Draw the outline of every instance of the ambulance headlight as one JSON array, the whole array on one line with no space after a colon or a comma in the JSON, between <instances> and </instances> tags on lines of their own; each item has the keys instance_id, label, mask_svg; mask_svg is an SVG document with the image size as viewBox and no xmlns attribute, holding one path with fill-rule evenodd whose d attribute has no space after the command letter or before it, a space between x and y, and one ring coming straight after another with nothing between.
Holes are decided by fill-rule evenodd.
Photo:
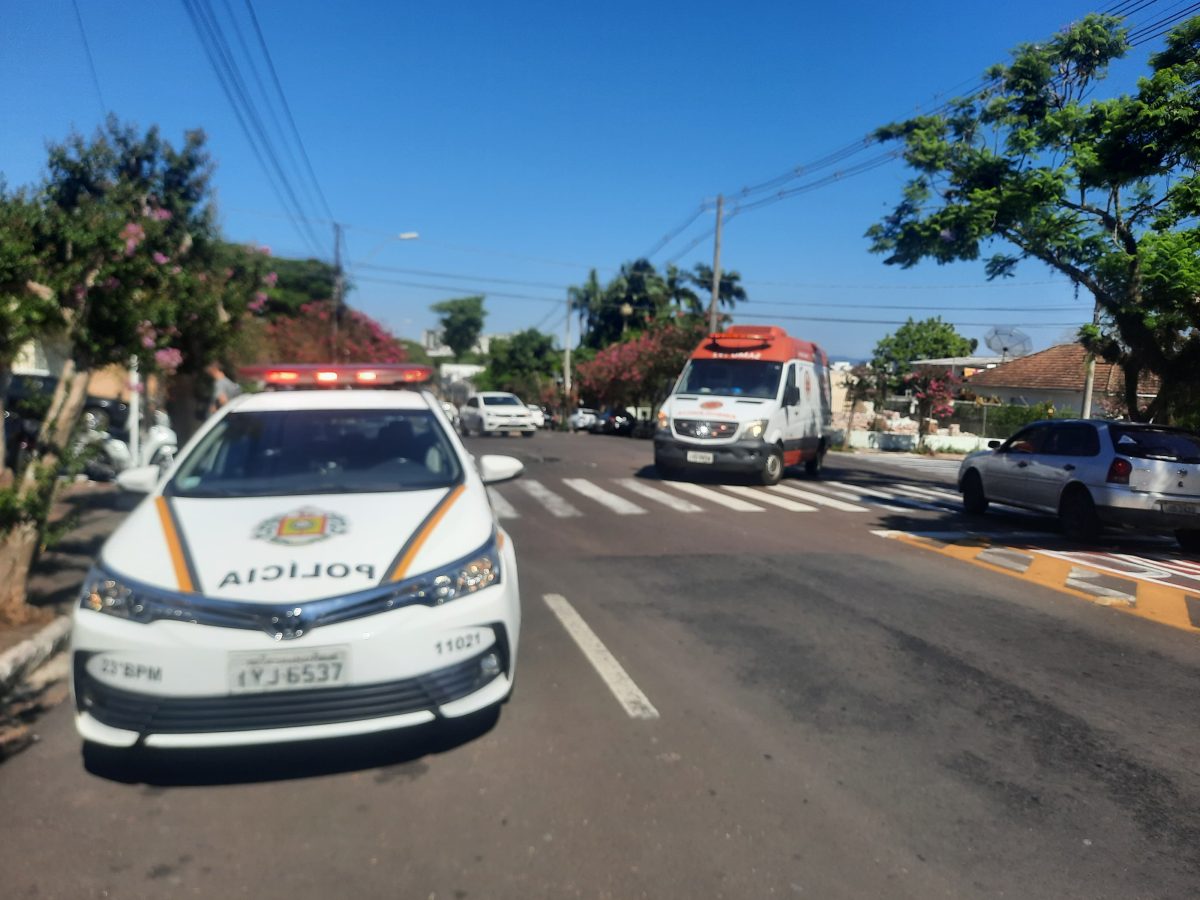
<instances>
[{"instance_id":1,"label":"ambulance headlight","mask_svg":"<svg viewBox=\"0 0 1200 900\"><path fill-rule=\"evenodd\" d=\"M742 427L741 436L744 438L758 438L763 436L767 429L769 423L768 419L752 420L746 423Z\"/></svg>"},{"instance_id":2,"label":"ambulance headlight","mask_svg":"<svg viewBox=\"0 0 1200 900\"><path fill-rule=\"evenodd\" d=\"M657 428L661 431L666 431L669 427L669 417L665 410L660 409L657 414Z\"/></svg>"}]
</instances>

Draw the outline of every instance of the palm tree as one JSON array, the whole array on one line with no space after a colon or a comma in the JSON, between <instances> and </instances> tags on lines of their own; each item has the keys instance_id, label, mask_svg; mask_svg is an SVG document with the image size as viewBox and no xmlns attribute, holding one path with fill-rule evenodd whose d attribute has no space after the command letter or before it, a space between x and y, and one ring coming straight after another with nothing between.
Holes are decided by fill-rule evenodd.
<instances>
[{"instance_id":1,"label":"palm tree","mask_svg":"<svg viewBox=\"0 0 1200 900\"><path fill-rule=\"evenodd\" d=\"M718 305L732 307L741 302L747 302L748 298L745 290L740 283L740 273L734 270L725 270L721 275L718 293ZM693 272L688 278L702 291L704 296L710 298L713 272L711 267L702 263L697 263L694 267ZM701 307L699 311L706 307Z\"/></svg>"},{"instance_id":2,"label":"palm tree","mask_svg":"<svg viewBox=\"0 0 1200 900\"><path fill-rule=\"evenodd\" d=\"M568 297L571 310L578 314L581 338L587 337L596 326L603 309L605 299L604 291L599 283L596 270L592 269L589 273L587 281L581 286L572 286L568 288Z\"/></svg>"}]
</instances>

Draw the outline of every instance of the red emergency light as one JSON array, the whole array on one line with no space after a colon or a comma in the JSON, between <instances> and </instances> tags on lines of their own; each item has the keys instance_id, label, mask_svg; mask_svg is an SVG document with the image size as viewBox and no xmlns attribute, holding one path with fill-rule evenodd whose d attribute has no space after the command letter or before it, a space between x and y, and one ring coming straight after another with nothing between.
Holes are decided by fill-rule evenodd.
<instances>
[{"instance_id":1,"label":"red emergency light","mask_svg":"<svg viewBox=\"0 0 1200 900\"><path fill-rule=\"evenodd\" d=\"M370 387L397 385L410 385L428 382L434 376L432 367L420 364L400 363L366 365L362 364L285 364L243 366L239 370L239 376L242 380L263 382L269 386L310 387L351 387L355 385Z\"/></svg>"}]
</instances>

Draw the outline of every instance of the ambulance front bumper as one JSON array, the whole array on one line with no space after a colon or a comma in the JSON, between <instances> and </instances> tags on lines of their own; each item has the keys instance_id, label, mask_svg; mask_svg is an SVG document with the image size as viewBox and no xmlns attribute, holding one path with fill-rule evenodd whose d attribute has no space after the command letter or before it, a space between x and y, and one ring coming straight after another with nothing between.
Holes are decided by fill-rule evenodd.
<instances>
[{"instance_id":1,"label":"ambulance front bumper","mask_svg":"<svg viewBox=\"0 0 1200 900\"><path fill-rule=\"evenodd\" d=\"M667 470L683 470L754 473L762 468L772 448L761 438L746 438L714 446L707 442L683 442L668 433L656 435L654 440L656 465Z\"/></svg>"}]
</instances>

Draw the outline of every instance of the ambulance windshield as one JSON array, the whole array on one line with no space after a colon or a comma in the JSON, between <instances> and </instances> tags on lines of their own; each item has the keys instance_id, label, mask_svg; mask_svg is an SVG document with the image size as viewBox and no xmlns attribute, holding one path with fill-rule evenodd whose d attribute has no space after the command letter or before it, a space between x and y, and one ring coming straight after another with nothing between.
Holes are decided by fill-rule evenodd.
<instances>
[{"instance_id":1,"label":"ambulance windshield","mask_svg":"<svg viewBox=\"0 0 1200 900\"><path fill-rule=\"evenodd\" d=\"M675 394L709 394L767 399L774 399L777 395L783 363L758 360L693 359L689 361L678 383Z\"/></svg>"}]
</instances>

